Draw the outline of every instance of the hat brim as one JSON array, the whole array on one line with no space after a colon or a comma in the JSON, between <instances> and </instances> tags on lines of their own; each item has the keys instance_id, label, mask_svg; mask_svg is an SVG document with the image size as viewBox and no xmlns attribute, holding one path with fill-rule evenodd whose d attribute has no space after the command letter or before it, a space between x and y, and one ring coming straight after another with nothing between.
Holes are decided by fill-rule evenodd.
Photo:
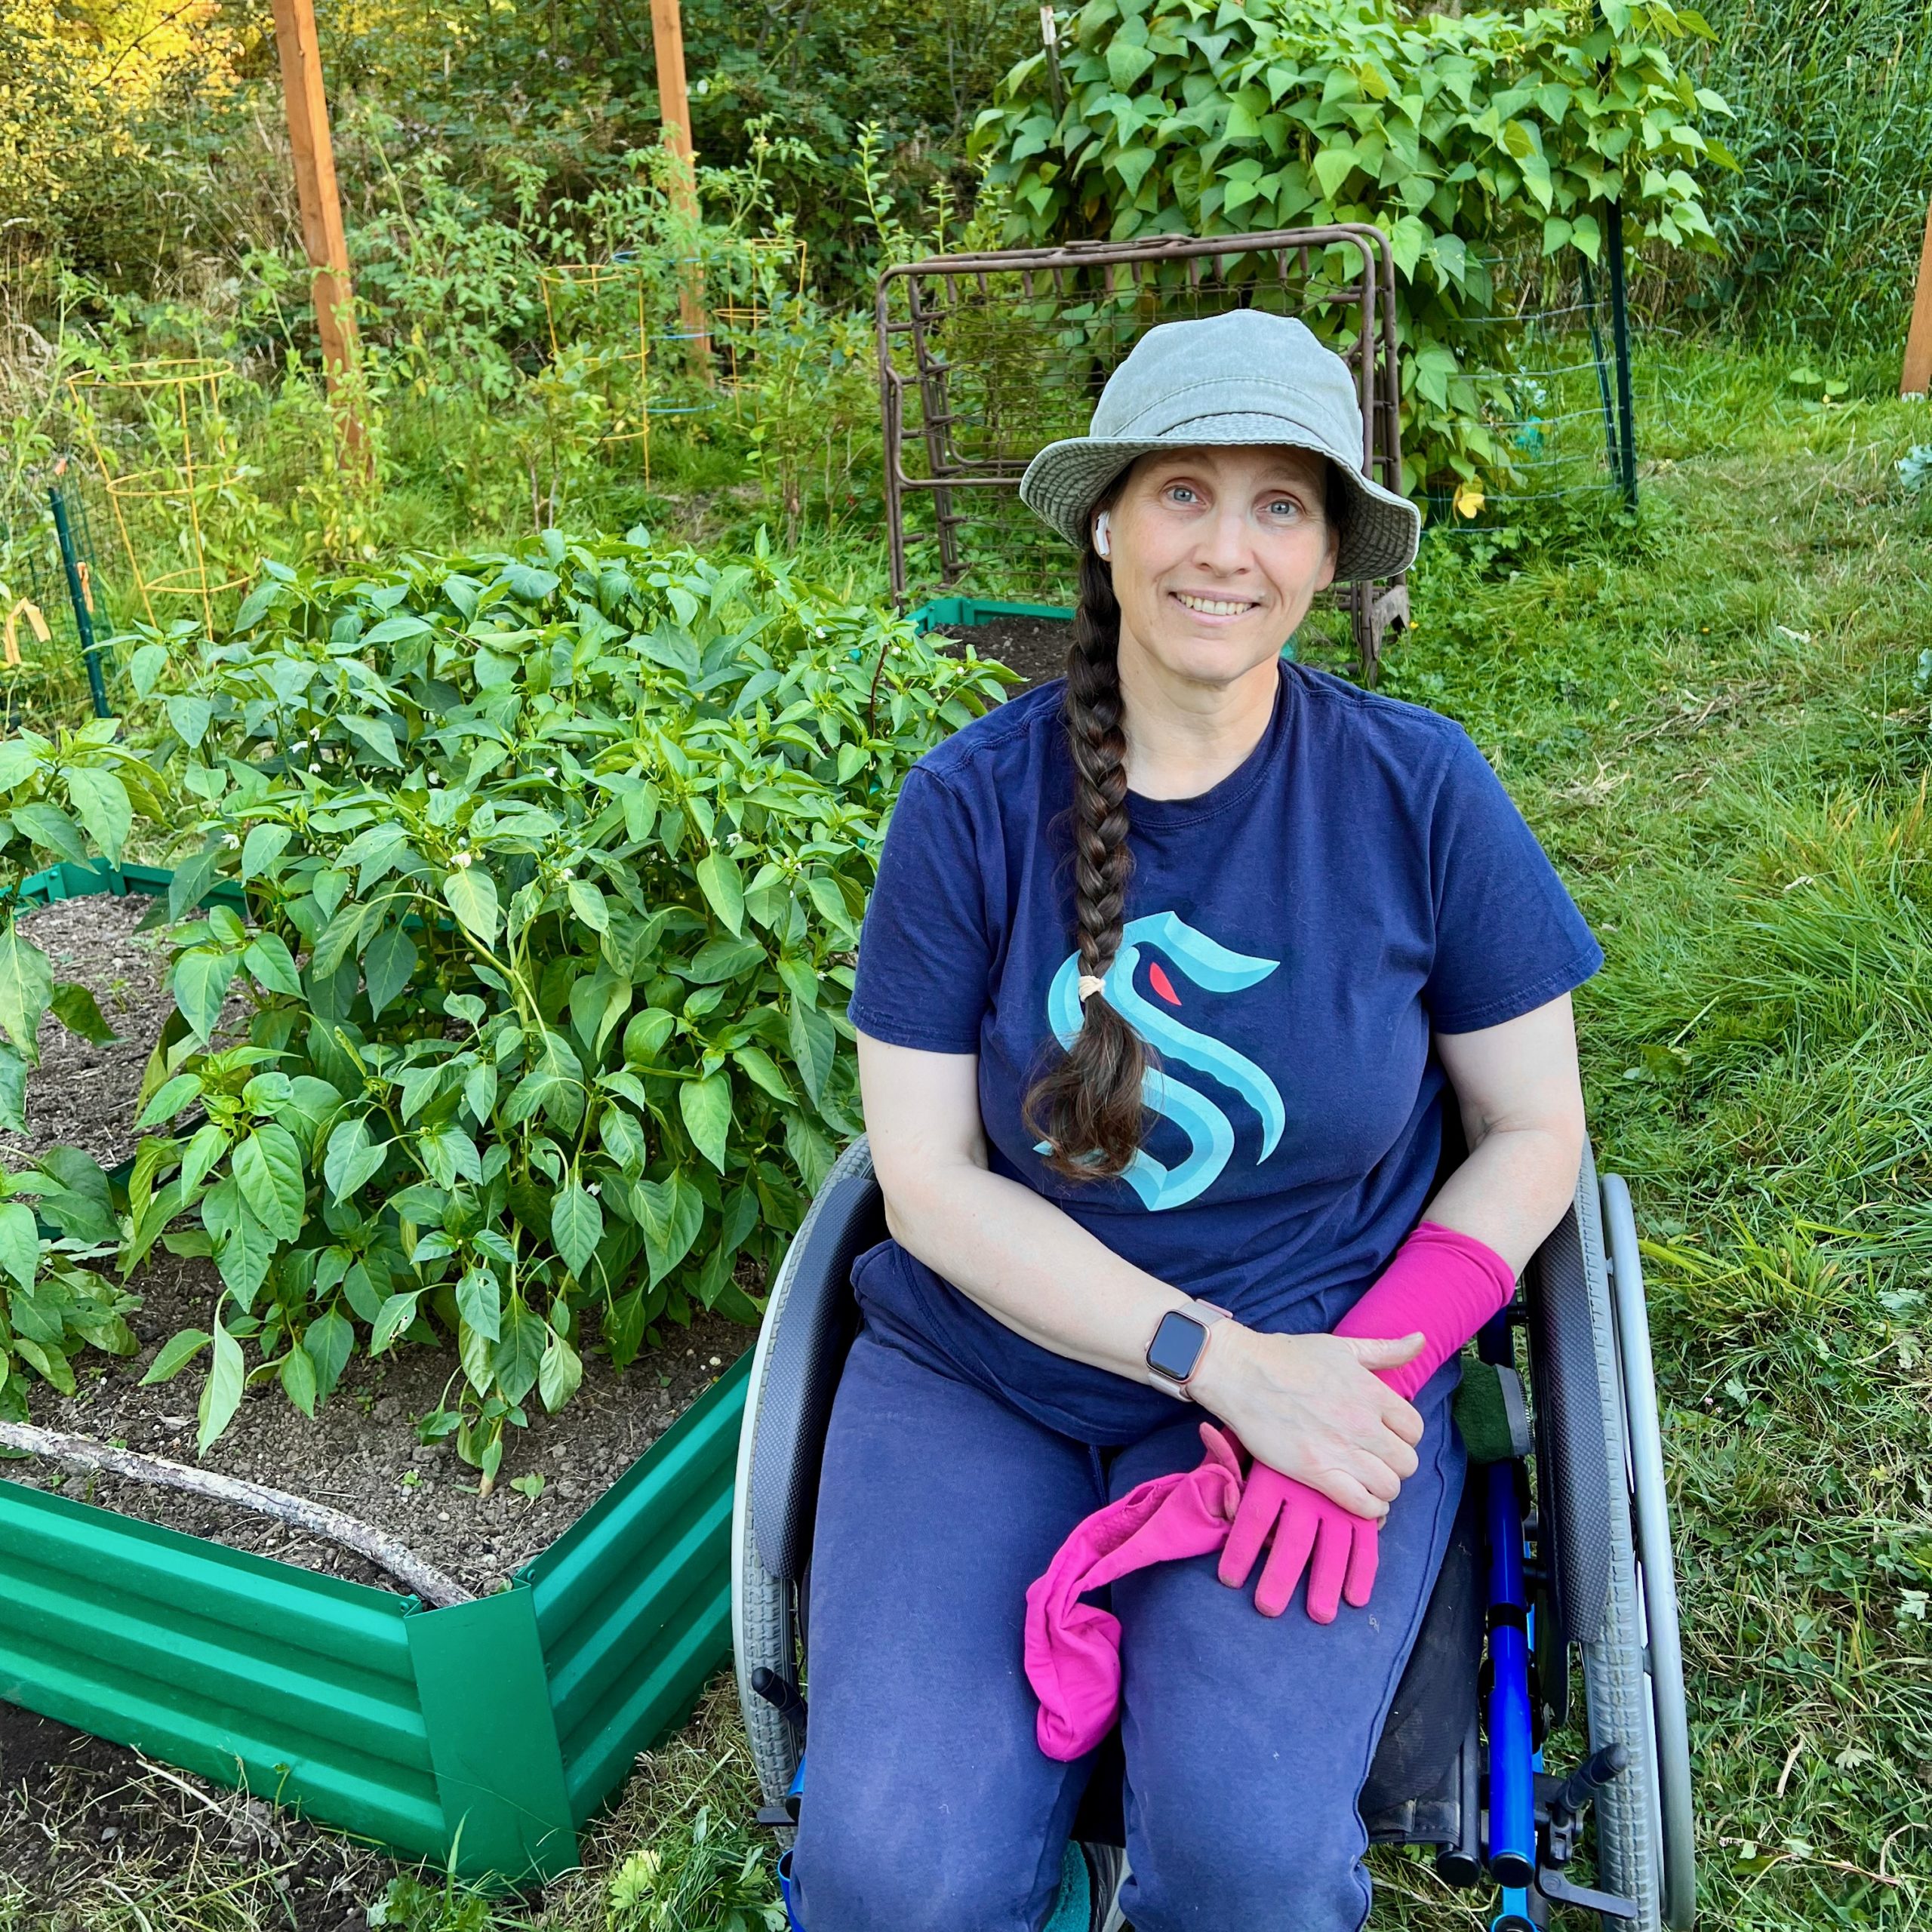
<instances>
[{"instance_id":1,"label":"hat brim","mask_svg":"<svg viewBox=\"0 0 1932 1932\"><path fill-rule=\"evenodd\" d=\"M1077 547L1085 545L1091 506L1111 481L1138 456L1164 449L1208 445L1290 447L1327 456L1351 489L1353 501L1337 561L1336 582L1361 581L1398 576L1412 565L1419 543L1422 518L1415 505L1335 458L1323 442L1277 416L1230 416L1187 426L1185 433L1152 440L1066 439L1048 445L1032 460L1020 483L1020 496L1049 526Z\"/></svg>"}]
</instances>

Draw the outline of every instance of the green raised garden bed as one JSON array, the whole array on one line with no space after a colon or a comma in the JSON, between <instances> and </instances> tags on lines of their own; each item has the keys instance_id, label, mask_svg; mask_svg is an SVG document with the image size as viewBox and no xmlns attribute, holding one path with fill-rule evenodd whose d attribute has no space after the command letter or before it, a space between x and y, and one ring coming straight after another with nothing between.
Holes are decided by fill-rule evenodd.
<instances>
[{"instance_id":1,"label":"green raised garden bed","mask_svg":"<svg viewBox=\"0 0 1932 1932\"><path fill-rule=\"evenodd\" d=\"M443 1608L235 1549L0 1478L0 1698L217 1781L300 1807L309 1817L476 1878L548 1878L577 1863L577 1830L625 1778L635 1755L682 1721L731 1647L729 1535L735 1464L750 1356L747 1350L586 1514L494 1595ZM22 897L38 903L93 894L165 893L171 875L154 867L62 865L27 881Z\"/></svg>"}]
</instances>

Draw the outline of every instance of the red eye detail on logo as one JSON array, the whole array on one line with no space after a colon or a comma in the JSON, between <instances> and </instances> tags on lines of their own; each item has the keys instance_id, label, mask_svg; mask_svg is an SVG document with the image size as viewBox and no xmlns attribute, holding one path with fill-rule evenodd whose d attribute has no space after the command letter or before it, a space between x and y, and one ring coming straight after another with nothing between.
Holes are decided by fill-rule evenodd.
<instances>
[{"instance_id":1,"label":"red eye detail on logo","mask_svg":"<svg viewBox=\"0 0 1932 1932\"><path fill-rule=\"evenodd\" d=\"M1149 969L1150 984L1156 994L1171 1005L1179 1007L1181 1003L1167 974L1158 962L1150 962Z\"/></svg>"}]
</instances>

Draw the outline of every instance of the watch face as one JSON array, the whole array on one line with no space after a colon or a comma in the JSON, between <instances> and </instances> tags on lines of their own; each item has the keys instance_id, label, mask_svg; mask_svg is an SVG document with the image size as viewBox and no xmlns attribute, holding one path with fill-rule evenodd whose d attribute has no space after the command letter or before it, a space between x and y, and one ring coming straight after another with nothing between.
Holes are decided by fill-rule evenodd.
<instances>
[{"instance_id":1,"label":"watch face","mask_svg":"<svg viewBox=\"0 0 1932 1932\"><path fill-rule=\"evenodd\" d=\"M1145 1358L1150 1367L1178 1381L1185 1380L1192 1371L1205 1341L1206 1329L1199 1321L1180 1311L1174 1310L1164 1314Z\"/></svg>"}]
</instances>

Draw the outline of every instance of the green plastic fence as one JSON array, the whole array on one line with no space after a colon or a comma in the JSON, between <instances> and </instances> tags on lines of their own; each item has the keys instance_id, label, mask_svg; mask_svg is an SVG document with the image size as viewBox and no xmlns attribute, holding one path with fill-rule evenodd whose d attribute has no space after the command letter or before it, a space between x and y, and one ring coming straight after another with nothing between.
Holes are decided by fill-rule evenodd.
<instances>
[{"instance_id":1,"label":"green plastic fence","mask_svg":"<svg viewBox=\"0 0 1932 1932\"><path fill-rule=\"evenodd\" d=\"M447 1608L315 1574L0 1478L0 1698L217 1781L300 1807L309 1817L476 1878L553 1877L578 1863L577 1830L624 1779L635 1755L682 1721L730 1648L730 1522L737 1445L751 1358L749 1349L587 1513L495 1595ZM165 892L171 875L155 867L62 865L29 879L22 896L39 903L88 894Z\"/></svg>"}]
</instances>

